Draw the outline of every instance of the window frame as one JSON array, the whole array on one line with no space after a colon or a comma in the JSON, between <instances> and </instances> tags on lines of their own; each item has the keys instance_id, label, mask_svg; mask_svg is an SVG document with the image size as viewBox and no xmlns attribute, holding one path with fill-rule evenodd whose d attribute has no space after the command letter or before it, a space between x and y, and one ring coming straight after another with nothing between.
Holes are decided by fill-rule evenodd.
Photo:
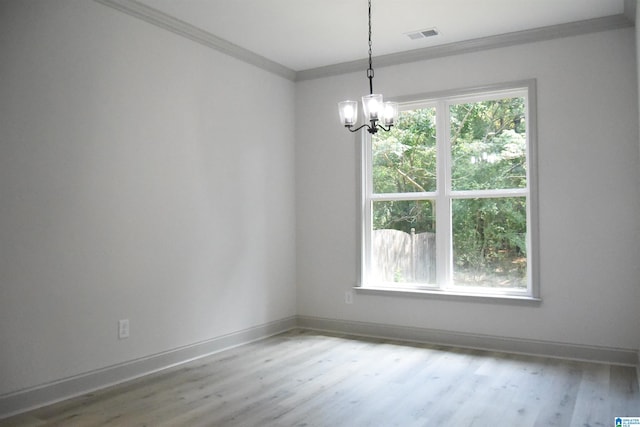
<instances>
[{"instance_id":1,"label":"window frame","mask_svg":"<svg viewBox=\"0 0 640 427\"><path fill-rule=\"evenodd\" d=\"M521 81L408 96L392 99L400 104L400 111L432 107L436 108L436 167L437 183L435 191L408 193L373 193L371 135L364 131L360 137L359 163L358 238L358 251L359 261L356 290L360 292L403 294L452 297L457 298L514 300L540 302L539 271L539 241L538 218L536 81L531 79ZM451 206L454 199L504 197L511 196L526 197L527 221L527 290L522 290L455 286L451 284L453 269L451 221L452 217ZM527 187L521 189L451 190L450 111L450 105L500 99L516 96L525 96L526 127ZM375 283L370 280L369 266L371 266L372 202L387 200L429 200L436 203L436 263L438 283L434 285L411 283L387 285L383 283ZM448 278L446 282L441 281L443 277ZM444 233L440 230L450 230Z\"/></svg>"}]
</instances>

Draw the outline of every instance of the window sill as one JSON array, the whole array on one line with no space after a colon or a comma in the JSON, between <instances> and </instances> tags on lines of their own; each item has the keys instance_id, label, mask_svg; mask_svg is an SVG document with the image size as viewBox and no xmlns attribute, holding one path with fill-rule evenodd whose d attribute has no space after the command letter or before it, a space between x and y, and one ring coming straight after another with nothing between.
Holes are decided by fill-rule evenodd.
<instances>
[{"instance_id":1,"label":"window sill","mask_svg":"<svg viewBox=\"0 0 640 427\"><path fill-rule=\"evenodd\" d=\"M426 290L422 289L377 287L367 287L357 286L353 288L358 294L420 297L460 301L483 302L490 302L509 303L529 305L539 305L543 302L541 298L524 295L479 293L458 291Z\"/></svg>"}]
</instances>

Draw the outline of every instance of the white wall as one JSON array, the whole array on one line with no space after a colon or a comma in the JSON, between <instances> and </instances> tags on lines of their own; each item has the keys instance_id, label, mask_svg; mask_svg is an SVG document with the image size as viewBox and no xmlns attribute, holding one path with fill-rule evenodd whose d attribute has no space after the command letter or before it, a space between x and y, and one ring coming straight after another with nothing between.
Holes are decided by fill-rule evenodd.
<instances>
[{"instance_id":1,"label":"white wall","mask_svg":"<svg viewBox=\"0 0 640 427\"><path fill-rule=\"evenodd\" d=\"M294 94L295 84L97 3L84 0L29 1L0 1L0 294L0 395L231 333L295 315ZM117 319L130 318L131 338L116 340Z\"/></svg>"},{"instance_id":2,"label":"white wall","mask_svg":"<svg viewBox=\"0 0 640 427\"><path fill-rule=\"evenodd\" d=\"M357 99L368 90L365 71L298 83L296 94L298 116L296 156L297 188L298 315L405 326L636 350L639 346L637 331L640 323L637 295L640 260L638 176L638 104L633 29L623 29L376 69L375 90L389 97L423 93L533 78L538 80L538 98L541 296L544 302L538 306L357 294L353 305L344 304L344 292L356 284L356 181L358 140L338 124L336 104L344 98Z\"/></svg>"},{"instance_id":3,"label":"white wall","mask_svg":"<svg viewBox=\"0 0 640 427\"><path fill-rule=\"evenodd\" d=\"M640 106L640 30L639 26L640 20L640 0L635 0L635 13L636 11L635 20L636 25L635 30L636 62L636 68L638 79L637 77L638 83L638 100Z\"/></svg>"},{"instance_id":4,"label":"white wall","mask_svg":"<svg viewBox=\"0 0 640 427\"><path fill-rule=\"evenodd\" d=\"M377 69L375 86L388 97L530 78L538 79L542 306L533 307L366 295L357 295L353 305L344 305L344 291L356 284L356 139L337 124L336 102L347 97L358 97L368 90L364 72L295 84L96 3L82 0L32 1L0 1L0 352L0 395L206 340L296 314L295 274L300 315L624 348L639 349L637 296L640 259L638 227L638 104L633 43L633 29L614 31ZM131 320L131 338L116 340L116 322L123 317Z\"/></svg>"},{"instance_id":5,"label":"white wall","mask_svg":"<svg viewBox=\"0 0 640 427\"><path fill-rule=\"evenodd\" d=\"M640 0L635 0L635 9L636 13L635 22L636 24L635 29L636 59L637 83L636 89L638 92L638 105L640 106L640 27L639 29L640 21ZM640 327L637 332L638 334L638 364L637 371L639 382L640 384ZM640 303L640 277L638 280L638 295L637 299L639 305ZM639 195L640 193L640 177L639 176L637 187ZM639 157L640 155L640 137L639 139ZM639 124L640 122L640 108L639 109ZM638 262L640 262L640 258L639 256Z\"/></svg>"}]
</instances>

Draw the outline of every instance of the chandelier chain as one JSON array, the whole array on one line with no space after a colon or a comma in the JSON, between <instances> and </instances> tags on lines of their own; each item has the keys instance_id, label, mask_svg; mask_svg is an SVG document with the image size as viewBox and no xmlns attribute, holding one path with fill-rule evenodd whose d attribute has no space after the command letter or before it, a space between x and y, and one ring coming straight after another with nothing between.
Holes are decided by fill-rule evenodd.
<instances>
[{"instance_id":1,"label":"chandelier chain","mask_svg":"<svg viewBox=\"0 0 640 427\"><path fill-rule=\"evenodd\" d=\"M373 94L373 81L374 73L372 65L372 35L371 12L371 0L368 0L368 51L369 67L367 71L367 76L369 80L370 94Z\"/></svg>"}]
</instances>

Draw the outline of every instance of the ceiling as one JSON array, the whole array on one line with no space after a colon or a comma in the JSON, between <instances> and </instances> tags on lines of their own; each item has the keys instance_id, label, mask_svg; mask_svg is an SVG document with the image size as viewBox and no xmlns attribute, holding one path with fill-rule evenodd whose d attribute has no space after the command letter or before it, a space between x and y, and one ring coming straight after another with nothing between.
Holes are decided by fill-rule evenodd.
<instances>
[{"instance_id":1,"label":"ceiling","mask_svg":"<svg viewBox=\"0 0 640 427\"><path fill-rule=\"evenodd\" d=\"M367 0L137 0L137 2L198 28L295 71L300 71L367 58ZM631 0L372 0L373 52L374 57L543 27L623 14L629 15ZM405 33L436 27L440 35L412 41Z\"/></svg>"}]
</instances>

